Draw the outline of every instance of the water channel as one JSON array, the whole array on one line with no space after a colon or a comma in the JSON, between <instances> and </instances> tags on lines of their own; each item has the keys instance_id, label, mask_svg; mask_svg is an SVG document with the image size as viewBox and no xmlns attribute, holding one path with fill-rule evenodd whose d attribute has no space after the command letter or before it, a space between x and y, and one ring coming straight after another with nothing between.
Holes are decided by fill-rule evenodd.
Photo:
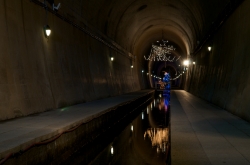
<instances>
[{"instance_id":1,"label":"water channel","mask_svg":"<svg viewBox=\"0 0 250 165\"><path fill-rule=\"evenodd\" d=\"M99 139L94 143L102 143L102 147L105 142L105 147L101 151L94 159L89 161L91 165L147 165L170 165L170 129L169 125L170 107L170 92L159 92L155 94L155 98L144 108L140 110L137 117L134 117L129 121L125 125L118 128L107 136ZM85 149L85 151L78 151L77 154L72 156L71 164L81 164L81 155L86 153L89 151ZM91 146L88 147L91 149Z\"/></svg>"}]
</instances>

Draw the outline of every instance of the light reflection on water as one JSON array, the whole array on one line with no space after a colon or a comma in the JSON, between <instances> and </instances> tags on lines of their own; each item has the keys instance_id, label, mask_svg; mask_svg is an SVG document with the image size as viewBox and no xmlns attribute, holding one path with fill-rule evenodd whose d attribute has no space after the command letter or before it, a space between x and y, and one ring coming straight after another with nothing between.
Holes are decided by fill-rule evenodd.
<instances>
[{"instance_id":1,"label":"light reflection on water","mask_svg":"<svg viewBox=\"0 0 250 165\"><path fill-rule=\"evenodd\" d=\"M137 118L132 121L114 140L103 152L98 155L94 161L92 161L91 165L100 164L111 164L109 165L117 164L122 165L145 164L149 164L166 165L168 155L169 155L170 144L169 139L170 135L169 130L169 123L170 97L170 93L164 93L159 95L139 114Z\"/></svg>"},{"instance_id":2,"label":"light reflection on water","mask_svg":"<svg viewBox=\"0 0 250 165\"><path fill-rule=\"evenodd\" d=\"M152 145L152 147L156 147L157 149L157 153L162 152L166 152L166 146L168 142L169 132L168 128L149 128L144 134L144 140L146 137L150 138Z\"/></svg>"}]
</instances>

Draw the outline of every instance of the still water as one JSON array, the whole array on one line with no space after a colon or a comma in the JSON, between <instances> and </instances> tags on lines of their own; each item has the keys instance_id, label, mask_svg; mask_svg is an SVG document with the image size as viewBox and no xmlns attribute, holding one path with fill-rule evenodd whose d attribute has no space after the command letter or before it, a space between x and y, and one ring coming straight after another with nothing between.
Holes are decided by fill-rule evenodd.
<instances>
[{"instance_id":1,"label":"still water","mask_svg":"<svg viewBox=\"0 0 250 165\"><path fill-rule=\"evenodd\" d=\"M170 108L169 103L170 99L169 93L158 93L154 100L144 109L142 111L125 129L121 131L107 147L89 164L94 165L101 164L120 165L164 165L168 164L169 160L170 150L170 143L169 116Z\"/></svg>"}]
</instances>

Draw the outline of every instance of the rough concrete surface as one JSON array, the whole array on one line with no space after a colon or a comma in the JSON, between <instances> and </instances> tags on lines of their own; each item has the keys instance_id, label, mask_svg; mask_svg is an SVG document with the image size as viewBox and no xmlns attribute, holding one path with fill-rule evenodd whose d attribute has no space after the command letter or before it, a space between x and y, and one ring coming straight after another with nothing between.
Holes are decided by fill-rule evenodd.
<instances>
[{"instance_id":1,"label":"rough concrete surface","mask_svg":"<svg viewBox=\"0 0 250 165\"><path fill-rule=\"evenodd\" d=\"M45 9L29 0L0 0L0 6L0 78L0 120L4 120L23 116L48 110L75 104L122 94L141 89L140 88L137 80L136 71L130 68L130 57L120 54L102 43L55 16L55 14L48 12L46 21L46 13ZM52 30L51 35L48 39L44 37L43 28L44 24L48 24ZM111 53L115 57L115 61L111 62L110 57Z\"/></svg>"},{"instance_id":2,"label":"rough concrete surface","mask_svg":"<svg viewBox=\"0 0 250 165\"><path fill-rule=\"evenodd\" d=\"M250 90L249 81L250 83L249 75L250 67L249 63L250 59L249 55L250 49L248 45L250 42L250 30L249 32L250 25L249 21L250 13L249 11L250 1L246 0L229 18L225 20L223 25L208 42L199 53L195 55L196 65L190 67L189 73L185 89L198 96L217 105L246 120L250 121L250 99L249 94ZM210 53L207 49L209 42L212 46L212 50Z\"/></svg>"}]
</instances>

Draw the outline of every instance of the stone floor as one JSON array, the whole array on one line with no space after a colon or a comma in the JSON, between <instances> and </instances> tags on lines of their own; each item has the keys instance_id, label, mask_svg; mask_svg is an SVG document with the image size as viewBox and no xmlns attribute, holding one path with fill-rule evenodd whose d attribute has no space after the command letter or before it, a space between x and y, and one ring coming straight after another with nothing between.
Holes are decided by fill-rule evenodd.
<instances>
[{"instance_id":1,"label":"stone floor","mask_svg":"<svg viewBox=\"0 0 250 165\"><path fill-rule=\"evenodd\" d=\"M173 90L171 94L171 145L172 165L206 165L210 164L215 165L250 165L250 123L245 121L238 117L197 97L183 90Z\"/></svg>"},{"instance_id":2,"label":"stone floor","mask_svg":"<svg viewBox=\"0 0 250 165\"><path fill-rule=\"evenodd\" d=\"M82 123L86 122L109 110L111 108L135 99L152 92L155 90L142 90L140 91L134 92L115 97L108 98L85 103L63 108L58 109L21 118L11 120L3 122L0 122L0 162L4 158L9 154L18 152L26 148L32 144L54 137L62 132Z\"/></svg>"}]
</instances>

